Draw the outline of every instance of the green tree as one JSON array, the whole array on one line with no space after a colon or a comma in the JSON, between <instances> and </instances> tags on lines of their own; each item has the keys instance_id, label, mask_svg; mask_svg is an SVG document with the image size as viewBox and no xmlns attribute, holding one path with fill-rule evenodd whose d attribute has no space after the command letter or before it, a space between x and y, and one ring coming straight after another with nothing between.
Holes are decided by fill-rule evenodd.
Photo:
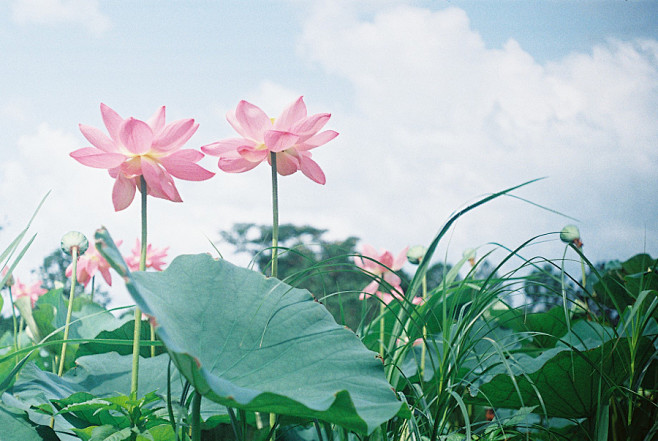
<instances>
[{"instance_id":1,"label":"green tree","mask_svg":"<svg viewBox=\"0 0 658 441\"><path fill-rule=\"evenodd\" d=\"M290 224L279 225L279 257L278 264L279 278L294 286L306 289L325 305L339 323L343 323L353 329L357 328L363 315L364 303L358 300L358 295L371 279L359 270L353 262L353 256L357 254L356 245L359 239L352 236L342 240L328 240L323 237L328 231L310 226L298 226ZM224 231L220 233L223 241L233 246L238 253L246 253L252 257L254 265L268 276L271 270L271 244L272 230L271 226L241 223L234 225L230 231Z\"/></svg>"},{"instance_id":2,"label":"green tree","mask_svg":"<svg viewBox=\"0 0 658 441\"><path fill-rule=\"evenodd\" d=\"M354 263L354 256L358 255L357 246L359 238L353 236L340 240L328 240L324 237L327 231L307 225L301 226L286 224L279 226L279 259L278 264L279 278L294 286L306 289L325 305L338 322L356 330L364 318L369 318L378 312L379 302L375 299L365 302L358 299L361 290L373 279L361 271ZM223 241L233 247L236 252L248 254L256 268L268 276L271 271L271 244L272 230L271 226L248 223L237 223L230 230L220 232ZM429 266L427 273L428 291L440 284L452 265L439 262ZM405 291L413 275L402 270L396 272L402 279L401 286Z\"/></svg>"},{"instance_id":3,"label":"green tree","mask_svg":"<svg viewBox=\"0 0 658 441\"><path fill-rule=\"evenodd\" d=\"M576 297L574 290L574 284L567 279L562 282L562 276L559 268L550 263L546 263L540 268L533 270L524 281L524 293L527 299L532 312L540 312L547 311L556 306L563 304L563 288L569 305Z\"/></svg>"}]
</instances>

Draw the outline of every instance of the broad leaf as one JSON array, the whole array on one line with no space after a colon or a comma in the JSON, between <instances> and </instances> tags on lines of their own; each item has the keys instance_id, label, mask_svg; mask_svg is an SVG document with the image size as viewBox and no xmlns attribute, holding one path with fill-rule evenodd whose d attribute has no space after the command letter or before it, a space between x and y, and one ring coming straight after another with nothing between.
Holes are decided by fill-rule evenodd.
<instances>
[{"instance_id":1,"label":"broad leaf","mask_svg":"<svg viewBox=\"0 0 658 441\"><path fill-rule=\"evenodd\" d=\"M591 322L579 321L573 324L571 333L566 335L555 348L546 350L536 357L521 353L505 359L486 372L472 379L471 393L474 401L489 406L507 408L518 408L524 406L537 406L536 412L544 414L544 408L548 416L570 418L591 417L596 414L598 402L607 400L612 390L625 384L629 377L630 362L629 339L616 337L613 329ZM653 348L649 338L642 338L636 350L640 353L648 352Z\"/></svg>"},{"instance_id":2,"label":"broad leaf","mask_svg":"<svg viewBox=\"0 0 658 441\"><path fill-rule=\"evenodd\" d=\"M12 409L0 404L0 441L42 441L46 440L55 441L58 439L53 430L46 426L34 426L28 422L27 418L25 413L17 409Z\"/></svg>"},{"instance_id":3,"label":"broad leaf","mask_svg":"<svg viewBox=\"0 0 658 441\"><path fill-rule=\"evenodd\" d=\"M235 266L225 261L216 261L207 255L179 256L163 273L127 272L125 264L106 230L98 230L96 236L98 249L124 277L130 292L140 308L157 320L157 331L180 371L203 396L222 404L247 410L322 419L362 433L370 433L379 425L397 415L407 416L407 406L399 402L384 377L383 366L374 353L366 349L355 334L336 323L326 309L315 301L307 291L293 288L274 278L267 278L256 272Z\"/></svg>"}]
</instances>

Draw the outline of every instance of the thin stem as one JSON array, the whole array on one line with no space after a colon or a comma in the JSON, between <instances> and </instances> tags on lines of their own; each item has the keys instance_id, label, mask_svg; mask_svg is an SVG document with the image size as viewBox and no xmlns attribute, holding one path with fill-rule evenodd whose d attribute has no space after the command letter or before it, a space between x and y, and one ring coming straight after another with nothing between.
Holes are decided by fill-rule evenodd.
<instances>
[{"instance_id":1,"label":"thin stem","mask_svg":"<svg viewBox=\"0 0 658 441\"><path fill-rule=\"evenodd\" d=\"M172 428L174 433L177 431L175 415L174 415L171 396L171 366L172 362L171 357L168 362L167 373L167 409L170 422Z\"/></svg>"},{"instance_id":2,"label":"thin stem","mask_svg":"<svg viewBox=\"0 0 658 441\"><path fill-rule=\"evenodd\" d=\"M278 181L277 172L276 155L275 151L270 153L272 176L272 200L273 214L272 237L272 268L271 277L278 277L278 233L279 227L278 204Z\"/></svg>"},{"instance_id":3,"label":"thin stem","mask_svg":"<svg viewBox=\"0 0 658 441\"><path fill-rule=\"evenodd\" d=\"M278 191L277 160L275 152L270 152L271 171L272 189L272 211L273 215L272 234L272 257L271 276L275 278L278 277L278 231L279 227L278 204ZM276 414L270 413L269 419L272 432L272 436L276 439L275 426L276 428Z\"/></svg>"},{"instance_id":4,"label":"thin stem","mask_svg":"<svg viewBox=\"0 0 658 441\"><path fill-rule=\"evenodd\" d=\"M72 261L72 266L71 287L68 302L68 307L65 325L62 348L59 363L58 376L62 377L65 363L65 357L67 346L67 341L69 333L69 328L72 314L74 295L77 276L78 247L71 247Z\"/></svg>"},{"instance_id":5,"label":"thin stem","mask_svg":"<svg viewBox=\"0 0 658 441\"><path fill-rule=\"evenodd\" d=\"M131 382L131 396L134 400L137 396L138 386L139 357L140 347L141 319L142 313L139 307L135 307L134 320L133 351ZM140 175L141 209L141 242L140 271L144 271L146 267L147 231L147 186L144 177Z\"/></svg>"},{"instance_id":6,"label":"thin stem","mask_svg":"<svg viewBox=\"0 0 658 441\"><path fill-rule=\"evenodd\" d=\"M426 361L426 352L427 336L427 332L426 319L424 322L422 332L423 338L421 350L420 376L421 385L424 377L424 372ZM422 280L422 296L423 304L425 303L427 294L427 278L425 273Z\"/></svg>"},{"instance_id":7,"label":"thin stem","mask_svg":"<svg viewBox=\"0 0 658 441\"><path fill-rule=\"evenodd\" d=\"M201 431L200 416L201 400L202 396L199 392L195 391L194 394L192 404L191 432L191 441L201 441Z\"/></svg>"},{"instance_id":8,"label":"thin stem","mask_svg":"<svg viewBox=\"0 0 658 441\"><path fill-rule=\"evenodd\" d=\"M91 286L90 299L93 303L94 294L95 290L95 275L94 275L91 280Z\"/></svg>"},{"instance_id":9,"label":"thin stem","mask_svg":"<svg viewBox=\"0 0 658 441\"><path fill-rule=\"evenodd\" d=\"M12 310L13 325L14 345L14 351L18 351L18 331L15 307L13 299L12 291L11 286L8 286L9 293L9 297ZM16 359L16 363L18 363L18 356Z\"/></svg>"},{"instance_id":10,"label":"thin stem","mask_svg":"<svg viewBox=\"0 0 658 441\"><path fill-rule=\"evenodd\" d=\"M384 315L386 307L386 306L383 301L382 302L380 298L380 333L379 337L380 343L380 348L379 352L381 357L382 357L382 361L384 358L384 350L385 328Z\"/></svg>"},{"instance_id":11,"label":"thin stem","mask_svg":"<svg viewBox=\"0 0 658 441\"><path fill-rule=\"evenodd\" d=\"M151 342L155 342L156 338L155 333L155 328L153 324L149 322L150 328L150 340ZM150 350L151 357L155 357L156 347L153 345L151 345Z\"/></svg>"}]
</instances>

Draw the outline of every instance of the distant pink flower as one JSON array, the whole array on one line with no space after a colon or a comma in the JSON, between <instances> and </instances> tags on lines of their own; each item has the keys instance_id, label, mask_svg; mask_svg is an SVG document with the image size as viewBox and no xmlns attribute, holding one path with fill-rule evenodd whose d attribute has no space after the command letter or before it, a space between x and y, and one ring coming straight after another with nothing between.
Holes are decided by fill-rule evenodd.
<instances>
[{"instance_id":1,"label":"distant pink flower","mask_svg":"<svg viewBox=\"0 0 658 441\"><path fill-rule=\"evenodd\" d=\"M401 281L400 277L393 272L401 269L406 261L406 255L408 247L402 250L395 259L393 255L390 251L384 250L378 251L373 247L367 244L363 246L361 257L355 257L355 264L360 268L365 271L381 278L393 287L399 289ZM379 287L380 281L374 279L364 290L365 293L374 294Z\"/></svg>"},{"instance_id":2,"label":"distant pink flower","mask_svg":"<svg viewBox=\"0 0 658 441\"><path fill-rule=\"evenodd\" d=\"M77 282L82 284L86 287L95 275L98 270L110 287L112 282L109 263L103 258L95 247L90 246L86 252L79 257L76 270ZM72 262L66 270L66 277L72 277ZM123 241L118 241L115 245L120 246Z\"/></svg>"},{"instance_id":3,"label":"distant pink flower","mask_svg":"<svg viewBox=\"0 0 658 441\"><path fill-rule=\"evenodd\" d=\"M14 284L14 280L12 275L10 274L6 279L4 283L4 285L0 285L0 289L2 289L6 286L10 286ZM0 273L0 279L4 279L7 275L9 270L9 267L5 266Z\"/></svg>"},{"instance_id":4,"label":"distant pink flower","mask_svg":"<svg viewBox=\"0 0 658 441\"><path fill-rule=\"evenodd\" d=\"M13 296L17 299L21 297L29 297L32 307L34 307L36 302L40 296L48 292L49 291L41 287L42 283L41 281L34 282L34 283L28 286L24 284L17 278L15 278L15 283L12 287L12 292Z\"/></svg>"},{"instance_id":5,"label":"distant pink flower","mask_svg":"<svg viewBox=\"0 0 658 441\"><path fill-rule=\"evenodd\" d=\"M140 176L144 176L147 186L147 193L152 196L177 202L182 202L172 177L193 181L207 180L215 174L195 164L204 156L201 152L190 149L179 150L196 131L199 125L192 119L183 119L165 125L165 107L163 106L146 122L132 118L124 119L105 104L101 104L101 112L109 137L96 128L80 124L80 129L85 138L95 147L86 147L72 152L71 156L79 162L90 167L108 169L111 177L115 178L112 196L115 211L123 210L131 204L135 196L136 188L140 187Z\"/></svg>"},{"instance_id":6,"label":"distant pink flower","mask_svg":"<svg viewBox=\"0 0 658 441\"><path fill-rule=\"evenodd\" d=\"M402 250L396 258L390 251L384 250L378 251L373 247L367 244L363 246L361 257L355 257L355 265L365 271L379 278L374 280L365 287L359 297L360 300L364 300L371 296L375 295L381 299L384 304L389 304L395 299L403 301L404 295L401 285L401 278L393 272L401 269L406 261L408 247ZM379 291L382 281L389 285L391 293ZM423 301L420 297L415 297L411 303L418 305Z\"/></svg>"},{"instance_id":7,"label":"distant pink flower","mask_svg":"<svg viewBox=\"0 0 658 441\"><path fill-rule=\"evenodd\" d=\"M166 260L169 247L161 249L155 249L151 244L147 244L146 261L146 268L152 268L158 271L162 271L165 264L166 266L165 258ZM131 255L126 258L126 263L131 271L138 271L139 267L141 252L141 243L139 239L137 239Z\"/></svg>"},{"instance_id":8,"label":"distant pink flower","mask_svg":"<svg viewBox=\"0 0 658 441\"><path fill-rule=\"evenodd\" d=\"M407 345L409 342L409 338L405 336L398 338L396 341L398 345ZM421 338L418 338L413 341L412 346L422 346L424 343L422 336Z\"/></svg>"},{"instance_id":9,"label":"distant pink flower","mask_svg":"<svg viewBox=\"0 0 658 441\"><path fill-rule=\"evenodd\" d=\"M233 173L246 172L266 160L270 163L270 152L276 152L278 173L285 176L292 174L299 170L312 180L323 185L326 181L325 176L318 164L312 160L310 150L330 141L339 134L331 130L319 132L331 117L330 113L321 113L308 116L303 97L299 97L285 109L277 119L271 119L258 107L244 100L239 103L235 111L229 111L226 116L229 123L242 137L226 139L201 147L201 150L210 155L219 157L218 165L221 170Z\"/></svg>"}]
</instances>

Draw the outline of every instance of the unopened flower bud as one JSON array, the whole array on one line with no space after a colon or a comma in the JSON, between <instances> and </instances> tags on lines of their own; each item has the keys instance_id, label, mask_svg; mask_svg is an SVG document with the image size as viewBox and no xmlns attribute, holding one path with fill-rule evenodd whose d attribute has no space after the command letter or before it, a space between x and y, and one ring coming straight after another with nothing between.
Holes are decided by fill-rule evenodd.
<instances>
[{"instance_id":1,"label":"unopened flower bud","mask_svg":"<svg viewBox=\"0 0 658 441\"><path fill-rule=\"evenodd\" d=\"M421 245L415 245L417 246L410 247L407 252L407 257L408 261L412 264L419 265L422 260L427 252L427 248Z\"/></svg>"},{"instance_id":2,"label":"unopened flower bud","mask_svg":"<svg viewBox=\"0 0 658 441\"><path fill-rule=\"evenodd\" d=\"M560 234L560 238L562 242L569 244L573 244L579 248L583 246L583 244L580 238L580 233L578 227L574 225L567 225L561 230Z\"/></svg>"},{"instance_id":3,"label":"unopened flower bud","mask_svg":"<svg viewBox=\"0 0 658 441\"><path fill-rule=\"evenodd\" d=\"M10 273L6 279L5 281L5 285L0 287L1 290L5 286L10 286L14 285L15 281L14 282L13 274ZM0 274L1 274L1 278L3 278L7 275L8 271L9 268L5 266Z\"/></svg>"},{"instance_id":4,"label":"unopened flower bud","mask_svg":"<svg viewBox=\"0 0 658 441\"><path fill-rule=\"evenodd\" d=\"M61 242L61 247L62 251L69 255L72 255L72 249L77 247L78 251L78 255L85 253L88 248L89 244L87 239L82 233L75 231L70 231L63 236Z\"/></svg>"}]
</instances>

